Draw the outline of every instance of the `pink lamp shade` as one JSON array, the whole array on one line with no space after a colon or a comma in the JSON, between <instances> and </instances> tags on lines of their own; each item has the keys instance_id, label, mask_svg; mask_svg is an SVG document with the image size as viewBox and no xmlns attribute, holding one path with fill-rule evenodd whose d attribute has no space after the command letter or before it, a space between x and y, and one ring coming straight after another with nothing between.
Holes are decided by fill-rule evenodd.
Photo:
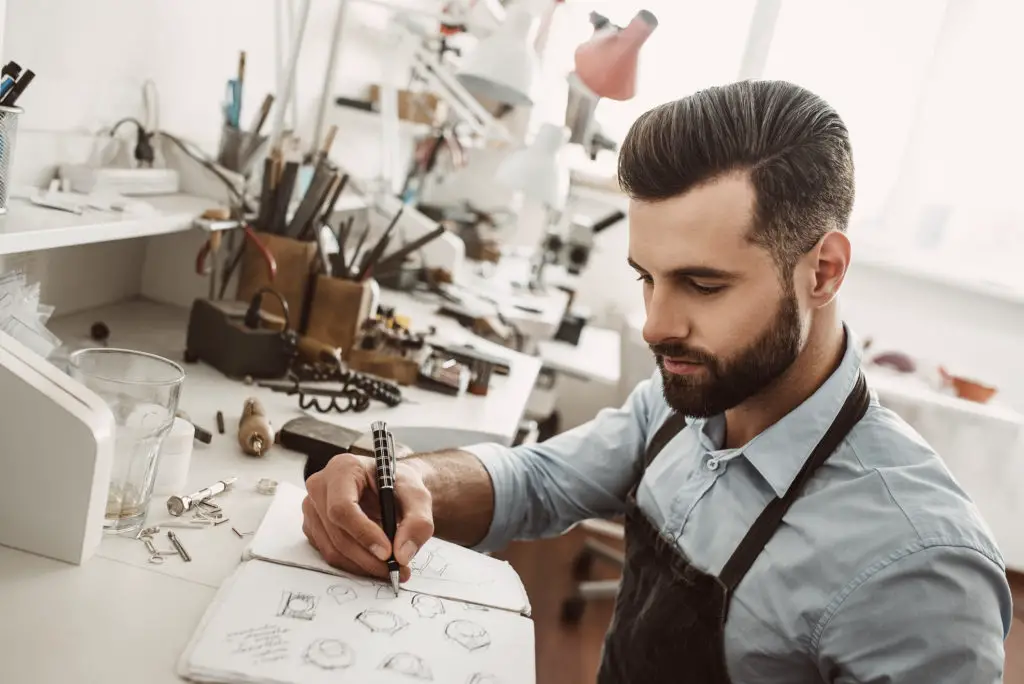
<instances>
[{"instance_id":1,"label":"pink lamp shade","mask_svg":"<svg viewBox=\"0 0 1024 684\"><path fill-rule=\"evenodd\" d=\"M581 82L596 96L618 101L630 100L635 94L639 51L658 25L657 18L648 10L640 10L627 26L620 30L614 27L596 32L592 38L578 47L575 52L575 71Z\"/></svg>"}]
</instances>

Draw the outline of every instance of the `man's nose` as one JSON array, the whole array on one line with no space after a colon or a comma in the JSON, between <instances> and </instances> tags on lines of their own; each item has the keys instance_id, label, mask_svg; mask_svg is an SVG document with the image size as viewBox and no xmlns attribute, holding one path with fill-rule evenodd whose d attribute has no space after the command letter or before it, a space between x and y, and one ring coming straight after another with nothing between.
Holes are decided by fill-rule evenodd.
<instances>
[{"instance_id":1,"label":"man's nose","mask_svg":"<svg viewBox=\"0 0 1024 684\"><path fill-rule=\"evenodd\" d=\"M672 339L678 340L688 338L690 327L686 313L678 302L673 303L670 298L655 292L650 298L646 307L647 316L643 329L643 338L650 346Z\"/></svg>"}]
</instances>

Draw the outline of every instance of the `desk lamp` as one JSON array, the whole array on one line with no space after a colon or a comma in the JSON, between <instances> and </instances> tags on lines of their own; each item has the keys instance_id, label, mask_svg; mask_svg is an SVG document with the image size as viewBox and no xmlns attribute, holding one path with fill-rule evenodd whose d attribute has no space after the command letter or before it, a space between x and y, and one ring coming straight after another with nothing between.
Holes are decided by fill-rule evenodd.
<instances>
[{"instance_id":1,"label":"desk lamp","mask_svg":"<svg viewBox=\"0 0 1024 684\"><path fill-rule=\"evenodd\" d=\"M585 145L592 158L596 157L597 140L592 129L594 112L601 97L623 102L635 96L639 51L658 25L657 18L648 10L640 10L625 28L618 28L602 15L592 12L590 18L594 31L592 37L576 49L574 57L575 70L568 77L570 88L565 122L572 130L570 142Z\"/></svg>"},{"instance_id":2,"label":"desk lamp","mask_svg":"<svg viewBox=\"0 0 1024 684\"><path fill-rule=\"evenodd\" d=\"M467 56L464 66L457 75L458 81L468 90L476 96L512 106L528 106L533 104L532 89L539 72L539 64L531 40L531 34L534 24L534 17L528 8L516 4L507 9L506 21L486 37L481 39L474 50Z\"/></svg>"},{"instance_id":3,"label":"desk lamp","mask_svg":"<svg viewBox=\"0 0 1024 684\"><path fill-rule=\"evenodd\" d=\"M546 235L548 226L559 221L568 201L570 182L570 172L560 158L560 153L569 136L569 129L545 122L538 131L531 145L510 154L497 169L496 178L503 185L521 193L528 202L541 206L545 211L545 227L542 245L535 263L530 284L531 289L543 290L543 268L549 261L548 239Z\"/></svg>"},{"instance_id":4,"label":"desk lamp","mask_svg":"<svg viewBox=\"0 0 1024 684\"><path fill-rule=\"evenodd\" d=\"M496 176L497 180L508 188L522 193L525 199L542 205L548 209L559 212L565 208L569 192L569 170L559 161L559 152L568 139L568 130L564 127L544 122L538 131L531 145L510 154L497 169Z\"/></svg>"},{"instance_id":5,"label":"desk lamp","mask_svg":"<svg viewBox=\"0 0 1024 684\"><path fill-rule=\"evenodd\" d=\"M596 30L591 39L578 47L575 52L575 72L581 82L596 96L619 101L630 100L635 94L639 51L658 25L657 18L648 10L640 10L626 27L621 29L611 25Z\"/></svg>"}]
</instances>

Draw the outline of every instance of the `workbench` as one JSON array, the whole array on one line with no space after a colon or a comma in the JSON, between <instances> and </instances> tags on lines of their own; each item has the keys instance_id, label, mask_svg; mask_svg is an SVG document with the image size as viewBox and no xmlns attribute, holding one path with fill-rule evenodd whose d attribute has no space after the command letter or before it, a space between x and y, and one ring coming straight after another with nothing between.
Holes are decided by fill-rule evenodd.
<instances>
[{"instance_id":1,"label":"workbench","mask_svg":"<svg viewBox=\"0 0 1024 684\"><path fill-rule=\"evenodd\" d=\"M229 476L239 478L233 489L217 498L230 521L214 528L174 529L193 560L189 564L171 556L161 565L150 564L144 544L132 538L105 537L96 557L77 567L0 546L0 604L7 619L0 623L0 681L42 684L129 682L168 684L181 681L175 673L176 662L221 583L238 564L251 536L236 536L256 530L272 498L255 490L261 477L301 485L305 456L276 447L262 458L244 456L236 443L235 430L244 398L258 395L275 427L300 414L296 398L228 380L207 365L188 365L180 406L198 424L214 433L211 445L195 444L186 490L192 491ZM372 420L381 419L396 427L413 426L446 427L490 436L508 444L513 438L541 366L541 360L472 338L477 349L509 359L511 374L494 377L487 397L465 395L454 398L414 388L403 388L404 404L391 409L374 401L367 412L316 416L364 431ZM65 340L86 335L91 323L102 319L111 330L110 345L144 350L180 361L184 345L187 311L141 300L53 320L50 327ZM469 341L470 336L453 321L432 316L433 304L385 290L381 301L413 317L416 328L436 325L440 335L454 343ZM154 497L148 521L166 520L165 497ZM216 434L216 411L224 412L226 434ZM160 548L168 546L163 531L158 540Z\"/></svg>"}]
</instances>

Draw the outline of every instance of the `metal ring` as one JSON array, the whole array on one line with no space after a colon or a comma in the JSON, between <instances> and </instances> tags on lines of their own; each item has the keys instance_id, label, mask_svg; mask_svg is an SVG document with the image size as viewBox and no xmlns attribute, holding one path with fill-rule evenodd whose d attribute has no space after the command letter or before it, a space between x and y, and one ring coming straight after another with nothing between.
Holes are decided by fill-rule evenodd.
<instances>
[{"instance_id":1,"label":"metal ring","mask_svg":"<svg viewBox=\"0 0 1024 684\"><path fill-rule=\"evenodd\" d=\"M278 485L278 481L268 478L262 478L257 482L256 489L258 493L263 494L270 495L275 493Z\"/></svg>"},{"instance_id":2,"label":"metal ring","mask_svg":"<svg viewBox=\"0 0 1024 684\"><path fill-rule=\"evenodd\" d=\"M154 564L162 564L166 561L163 555L159 553L151 555L149 559L149 563Z\"/></svg>"}]
</instances>

